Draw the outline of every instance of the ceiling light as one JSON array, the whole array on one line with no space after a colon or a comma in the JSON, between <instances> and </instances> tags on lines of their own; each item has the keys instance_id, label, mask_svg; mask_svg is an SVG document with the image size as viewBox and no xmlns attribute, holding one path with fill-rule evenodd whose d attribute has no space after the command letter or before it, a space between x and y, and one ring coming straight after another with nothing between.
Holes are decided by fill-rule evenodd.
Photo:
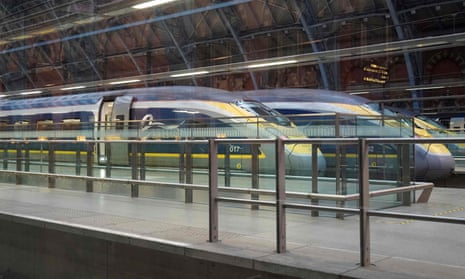
<instances>
[{"instance_id":1,"label":"ceiling light","mask_svg":"<svg viewBox=\"0 0 465 279\"><path fill-rule=\"evenodd\" d=\"M196 72L192 72L177 74L173 74L169 76L171 77L182 77L198 75L207 74L210 72L206 71L198 71Z\"/></svg>"},{"instance_id":2,"label":"ceiling light","mask_svg":"<svg viewBox=\"0 0 465 279\"><path fill-rule=\"evenodd\" d=\"M423 47L432 46L441 45L448 44L448 42L446 41L440 41L434 42L433 40L432 42L428 42L422 43L415 45L418 47Z\"/></svg>"},{"instance_id":3,"label":"ceiling light","mask_svg":"<svg viewBox=\"0 0 465 279\"><path fill-rule=\"evenodd\" d=\"M358 91L360 92L356 92L348 93L351 95L357 95L368 94L371 92L367 91Z\"/></svg>"},{"instance_id":4,"label":"ceiling light","mask_svg":"<svg viewBox=\"0 0 465 279\"><path fill-rule=\"evenodd\" d=\"M432 86L428 87L424 87L410 88L404 89L407 91L424 90L425 90L442 89L446 87L444 86Z\"/></svg>"},{"instance_id":5,"label":"ceiling light","mask_svg":"<svg viewBox=\"0 0 465 279\"><path fill-rule=\"evenodd\" d=\"M34 36L27 34L22 35L16 36L11 38L11 40L23 40L28 39L33 37Z\"/></svg>"},{"instance_id":6,"label":"ceiling light","mask_svg":"<svg viewBox=\"0 0 465 279\"><path fill-rule=\"evenodd\" d=\"M247 66L247 68L259 68L264 67L275 66L289 64L293 64L299 62L296 60L283 60L285 61L280 61L264 63L252 64Z\"/></svg>"},{"instance_id":7,"label":"ceiling light","mask_svg":"<svg viewBox=\"0 0 465 279\"><path fill-rule=\"evenodd\" d=\"M31 91L21 92L18 94L22 95L26 95L39 94L43 92L39 90L35 90L37 91Z\"/></svg>"},{"instance_id":8,"label":"ceiling light","mask_svg":"<svg viewBox=\"0 0 465 279\"><path fill-rule=\"evenodd\" d=\"M44 29L33 32L31 32L31 34L36 35L44 35L57 32L57 29L53 28L47 28L49 29Z\"/></svg>"},{"instance_id":9,"label":"ceiling light","mask_svg":"<svg viewBox=\"0 0 465 279\"><path fill-rule=\"evenodd\" d=\"M60 90L64 91L71 90L82 89L86 87L84 86L72 86L74 87L69 87L61 88Z\"/></svg>"},{"instance_id":10,"label":"ceiling light","mask_svg":"<svg viewBox=\"0 0 465 279\"><path fill-rule=\"evenodd\" d=\"M105 18L104 17L98 16L93 16L86 18L75 21L75 24L86 24L96 22L101 20Z\"/></svg>"},{"instance_id":11,"label":"ceiling light","mask_svg":"<svg viewBox=\"0 0 465 279\"><path fill-rule=\"evenodd\" d=\"M398 47L397 47L388 47L390 48L386 48L385 47L384 52L397 51L402 49Z\"/></svg>"},{"instance_id":12,"label":"ceiling light","mask_svg":"<svg viewBox=\"0 0 465 279\"><path fill-rule=\"evenodd\" d=\"M127 84L130 83L140 82L142 80L136 79L132 80L127 80L115 81L108 83L111 85Z\"/></svg>"},{"instance_id":13,"label":"ceiling light","mask_svg":"<svg viewBox=\"0 0 465 279\"><path fill-rule=\"evenodd\" d=\"M132 8L137 9L143 9L151 7L153 7L165 4L171 2L178 1L176 0L153 0L155 1L151 1L145 2L132 6Z\"/></svg>"}]
</instances>

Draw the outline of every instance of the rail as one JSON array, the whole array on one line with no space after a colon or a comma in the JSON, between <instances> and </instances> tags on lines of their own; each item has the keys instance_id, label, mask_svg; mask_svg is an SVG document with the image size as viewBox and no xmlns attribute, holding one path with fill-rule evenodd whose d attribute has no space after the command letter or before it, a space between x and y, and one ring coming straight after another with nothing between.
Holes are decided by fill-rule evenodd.
<instances>
[{"instance_id":1,"label":"rail","mask_svg":"<svg viewBox=\"0 0 465 279\"><path fill-rule=\"evenodd\" d=\"M87 184L87 191L92 191L92 181L120 182L131 185L131 196L137 196L137 185L145 185L183 188L189 190L197 190L208 191L209 229L208 241L213 242L219 241L219 218L218 207L220 202L224 202L275 207L276 213L276 244L278 253L286 252L286 209L291 208L315 211L330 211L340 213L358 214L360 219L360 262L362 266L369 266L371 262L370 251L370 217L400 218L425 221L458 224L465 225L465 219L436 216L408 214L395 212L375 210L370 209L370 197L398 193L404 193L419 190L423 191L417 202L427 202L433 187L433 183L417 183L385 190L369 191L370 182L369 177L369 144L398 144L463 143L465 140L461 138L434 139L392 138L364 138L296 139L278 138L276 139L219 139L184 141L171 141L149 140L145 141L127 140L108 141L104 140L51 140L45 141L49 146L48 154L49 168L47 173L24 171L19 167L23 163L21 158L16 158L17 170L0 170L0 173L13 174L18 176L25 175L45 176L49 178L49 187L54 187L54 178L84 179ZM93 149L98 144L109 144L107 143L142 144L186 144L208 144L208 186L190 183L173 183L142 180L135 175L130 179L106 178L92 176ZM358 194L337 195L314 193L295 193L286 191L285 144L311 144L315 146L328 143L339 144L350 144L358 146L358 167L359 171L358 182ZM218 144L232 144L232 143L255 144L275 144L276 176L275 190L253 189L242 189L230 187L218 187L218 181L219 173ZM87 176L57 174L52 166L55 162L53 145L58 143L79 144L85 144L87 152ZM275 196L274 200L260 200L253 196L249 199L234 198L222 196L221 191L241 192L256 195L268 195ZM316 202L323 199L337 201L359 200L359 208L350 208L338 206L321 206ZM40 140L0 140L0 144L15 144L44 143ZM289 202L288 197L298 197L310 199L312 204ZM139 161L133 158L131 162L132 174L140 168ZM18 146L18 152L22 152Z\"/></svg>"}]
</instances>

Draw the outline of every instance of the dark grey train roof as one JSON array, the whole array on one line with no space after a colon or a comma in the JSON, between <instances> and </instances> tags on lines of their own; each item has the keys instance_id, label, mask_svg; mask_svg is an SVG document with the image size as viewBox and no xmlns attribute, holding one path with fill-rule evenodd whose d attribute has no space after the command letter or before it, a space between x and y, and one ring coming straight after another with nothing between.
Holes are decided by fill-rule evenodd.
<instances>
[{"instance_id":1,"label":"dark grey train roof","mask_svg":"<svg viewBox=\"0 0 465 279\"><path fill-rule=\"evenodd\" d=\"M230 103L242 98L242 94L233 94L227 91L212 88L187 86L167 86L163 87L158 87L134 89L110 91L60 96L21 99L13 100L0 100L0 110L32 109L52 107L87 105L97 104L103 98L113 98L124 95L129 96L133 96L136 101L149 101L172 100L195 100L227 102Z\"/></svg>"},{"instance_id":2,"label":"dark grey train roof","mask_svg":"<svg viewBox=\"0 0 465 279\"><path fill-rule=\"evenodd\" d=\"M351 104L358 105L367 103L367 99L342 92L318 89L276 88L278 89L266 89L245 91L239 92L244 95L251 98L264 103L271 102L314 102L337 103Z\"/></svg>"}]
</instances>

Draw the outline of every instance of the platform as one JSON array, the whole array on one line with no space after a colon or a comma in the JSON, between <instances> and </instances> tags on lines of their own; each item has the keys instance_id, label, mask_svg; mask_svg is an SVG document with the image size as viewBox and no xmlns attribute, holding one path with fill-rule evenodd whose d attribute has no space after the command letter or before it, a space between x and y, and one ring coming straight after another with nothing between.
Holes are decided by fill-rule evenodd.
<instances>
[{"instance_id":1,"label":"platform","mask_svg":"<svg viewBox=\"0 0 465 279\"><path fill-rule=\"evenodd\" d=\"M358 216L350 216L342 220L324 217L314 217L300 213L288 213L287 221L288 233L288 249L286 253L276 254L274 226L276 212L267 209L255 210L225 205L220 206L219 243L208 243L208 206L204 204L189 204L166 200L135 198L113 195L7 184L0 184L0 214L2 222L24 225L74 235L153 250L190 259L202 259L218 265L224 264L248 270L253 274L263 272L283 277L266 277L274 278L462 278L465 273L465 240L463 236L463 226L371 217L372 237L371 242L373 266L369 267L359 267ZM460 189L436 188L428 203L391 209L404 212L465 217L464 192ZM21 265L2 254L3 264ZM112 266L96 267L107 277ZM94 274L93 278L104 278ZM28 264L23 264L23 268L28 268ZM66 247L72 250L79 247ZM6 230L3 226L2 233Z\"/></svg>"}]
</instances>

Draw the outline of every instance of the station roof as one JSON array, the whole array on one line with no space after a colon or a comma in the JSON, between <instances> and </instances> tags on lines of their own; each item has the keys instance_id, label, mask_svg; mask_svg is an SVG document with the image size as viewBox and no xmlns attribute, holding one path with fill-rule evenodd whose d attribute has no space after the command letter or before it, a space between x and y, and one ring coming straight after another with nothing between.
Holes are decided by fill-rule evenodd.
<instances>
[{"instance_id":1,"label":"station roof","mask_svg":"<svg viewBox=\"0 0 465 279\"><path fill-rule=\"evenodd\" d=\"M393 98L388 92L423 89L433 83L437 87L463 87L464 72L452 77L445 77L433 82L425 76L425 56L433 57L436 50L449 50L440 54L454 60L465 69L465 60L453 54L462 49L465 42L465 1L365 0L337 1L301 0L162 0L151 1L131 0L36 0L20 1L6 0L0 2L0 81L5 95L50 93L57 94L79 90L97 91L118 87L144 87L175 84L202 85L232 90L266 88L283 86L282 73L295 72L299 81L296 86L360 93L369 90L371 97ZM358 64L363 68L375 65L382 68L369 68L371 75L363 82L354 84L343 76L343 68L349 63ZM384 75L384 69L400 63L404 65L404 76L399 79ZM307 80L299 76L306 74ZM151 4L148 8L140 5ZM293 75L285 75L288 80Z\"/></svg>"}]
</instances>

